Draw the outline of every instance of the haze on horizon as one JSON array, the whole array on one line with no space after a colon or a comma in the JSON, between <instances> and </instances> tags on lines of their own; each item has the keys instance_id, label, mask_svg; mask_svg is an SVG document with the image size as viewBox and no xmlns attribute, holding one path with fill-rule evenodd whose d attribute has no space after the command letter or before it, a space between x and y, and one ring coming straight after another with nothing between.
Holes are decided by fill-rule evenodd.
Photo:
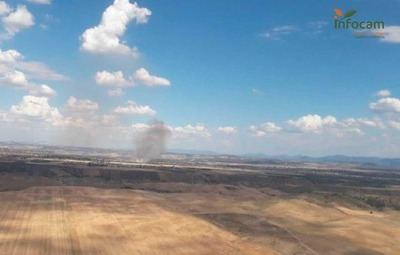
<instances>
[{"instance_id":1,"label":"haze on horizon","mask_svg":"<svg viewBox=\"0 0 400 255\"><path fill-rule=\"evenodd\" d=\"M117 148L133 148L135 140L156 120L164 121L167 130L169 149L203 150L234 154L261 153L273 155L284 154L295 154L316 156L334 154L389 157L400 157L400 97L398 63L400 56L400 2L393 0L383 3L370 0L353 2L312 0L308 5L291 1L235 1L187 1L183 2L111 0L92 1L24 0L0 1L0 141ZM385 38L356 39L349 31L338 31L333 28L333 12L335 8L356 9L359 16L385 21Z\"/></svg>"}]
</instances>

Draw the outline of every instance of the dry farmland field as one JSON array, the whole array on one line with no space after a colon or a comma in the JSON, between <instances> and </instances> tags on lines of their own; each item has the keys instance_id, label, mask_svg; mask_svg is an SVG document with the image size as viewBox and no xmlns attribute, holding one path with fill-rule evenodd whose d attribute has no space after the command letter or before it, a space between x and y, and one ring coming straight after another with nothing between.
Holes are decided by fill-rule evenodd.
<instances>
[{"instance_id":1,"label":"dry farmland field","mask_svg":"<svg viewBox=\"0 0 400 255\"><path fill-rule=\"evenodd\" d=\"M357 255L400 254L400 171L393 169L374 169L358 168L286 166L282 165L222 164L205 165L180 163L175 165L165 163L143 164L129 164L115 163L104 165L91 165L84 161L59 159L46 160L30 159L11 156L0 158L0 255L85 254L141 254L145 255L170 254L200 255L229 254L313 254L334 254Z\"/></svg>"}]
</instances>

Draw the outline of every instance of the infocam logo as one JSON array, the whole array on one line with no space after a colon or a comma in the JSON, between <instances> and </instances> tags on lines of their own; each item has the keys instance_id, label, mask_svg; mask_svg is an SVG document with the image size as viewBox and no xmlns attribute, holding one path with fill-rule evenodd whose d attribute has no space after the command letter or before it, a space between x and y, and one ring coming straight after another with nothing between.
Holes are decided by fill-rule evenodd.
<instances>
[{"instance_id":1,"label":"infocam logo","mask_svg":"<svg viewBox=\"0 0 400 255\"><path fill-rule=\"evenodd\" d=\"M343 29L364 30L380 30L385 28L385 25L383 21L375 21L369 20L361 21L353 20L352 18L357 14L357 10L350 10L344 13L341 9L335 9L334 12L335 12L334 19L334 28L337 29Z\"/></svg>"}]
</instances>

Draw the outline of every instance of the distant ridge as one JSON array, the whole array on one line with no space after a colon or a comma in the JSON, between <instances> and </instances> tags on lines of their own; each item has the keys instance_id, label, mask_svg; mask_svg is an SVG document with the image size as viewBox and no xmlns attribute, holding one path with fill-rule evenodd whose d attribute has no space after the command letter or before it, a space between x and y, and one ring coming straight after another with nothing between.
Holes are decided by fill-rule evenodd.
<instances>
[{"instance_id":1,"label":"distant ridge","mask_svg":"<svg viewBox=\"0 0 400 255\"><path fill-rule=\"evenodd\" d=\"M273 159L285 161L296 162L321 163L332 163L351 164L355 164L369 166L397 167L400 167L400 158L392 158L370 157L357 156L335 155L331 155L319 157L315 157L299 155L295 156L283 155L278 155L274 156L262 154L245 154L241 156L262 159Z\"/></svg>"}]
</instances>

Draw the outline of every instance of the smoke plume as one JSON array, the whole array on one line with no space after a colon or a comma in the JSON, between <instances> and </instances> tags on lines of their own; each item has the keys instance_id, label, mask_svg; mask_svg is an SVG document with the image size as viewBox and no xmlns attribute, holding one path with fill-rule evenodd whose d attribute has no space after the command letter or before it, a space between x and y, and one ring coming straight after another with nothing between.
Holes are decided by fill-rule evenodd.
<instances>
[{"instance_id":1,"label":"smoke plume","mask_svg":"<svg viewBox=\"0 0 400 255\"><path fill-rule=\"evenodd\" d=\"M166 150L168 140L171 136L171 132L167 126L161 121L151 121L146 129L138 134L135 139L136 149L136 154L137 160L145 162L154 159L160 158L161 154L165 152Z\"/></svg>"}]
</instances>

